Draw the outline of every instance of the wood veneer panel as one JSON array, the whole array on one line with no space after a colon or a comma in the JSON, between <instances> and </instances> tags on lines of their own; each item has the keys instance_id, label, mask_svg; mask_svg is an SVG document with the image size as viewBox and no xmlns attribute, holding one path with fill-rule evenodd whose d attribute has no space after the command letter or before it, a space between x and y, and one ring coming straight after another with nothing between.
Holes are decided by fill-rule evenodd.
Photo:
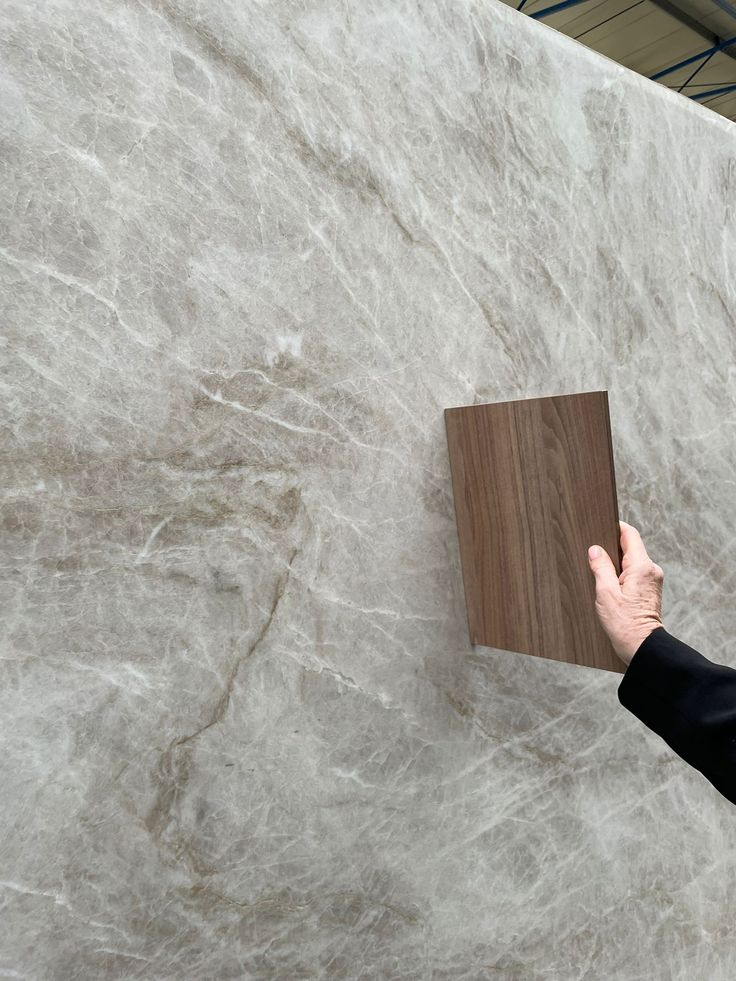
<instances>
[{"instance_id":1,"label":"wood veneer panel","mask_svg":"<svg viewBox=\"0 0 736 981\"><path fill-rule=\"evenodd\" d=\"M617 657L594 612L595 582L588 565L587 547L600 543L613 559L617 574L621 573L617 498L607 390L448 408L444 411L470 639L472 643L624 673L625 665Z\"/></svg>"}]
</instances>

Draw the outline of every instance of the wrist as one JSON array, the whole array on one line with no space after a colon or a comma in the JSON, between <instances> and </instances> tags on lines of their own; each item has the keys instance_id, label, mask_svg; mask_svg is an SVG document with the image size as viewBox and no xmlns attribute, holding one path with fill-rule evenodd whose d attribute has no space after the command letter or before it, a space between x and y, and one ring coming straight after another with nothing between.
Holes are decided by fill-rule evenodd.
<instances>
[{"instance_id":1,"label":"wrist","mask_svg":"<svg viewBox=\"0 0 736 981\"><path fill-rule=\"evenodd\" d=\"M639 648L651 633L656 629L664 626L660 618L652 618L643 624L638 625L636 629L632 631L630 635L617 651L618 656L628 665Z\"/></svg>"}]
</instances>

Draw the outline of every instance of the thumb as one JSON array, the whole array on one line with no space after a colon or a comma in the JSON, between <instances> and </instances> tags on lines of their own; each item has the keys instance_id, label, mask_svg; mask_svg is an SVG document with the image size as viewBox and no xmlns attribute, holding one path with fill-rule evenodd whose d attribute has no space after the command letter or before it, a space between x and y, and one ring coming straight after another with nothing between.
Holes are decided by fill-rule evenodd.
<instances>
[{"instance_id":1,"label":"thumb","mask_svg":"<svg viewBox=\"0 0 736 981\"><path fill-rule=\"evenodd\" d=\"M589 566L595 577L596 583L596 592L620 590L620 583L612 561L606 550L594 544L588 551Z\"/></svg>"}]
</instances>

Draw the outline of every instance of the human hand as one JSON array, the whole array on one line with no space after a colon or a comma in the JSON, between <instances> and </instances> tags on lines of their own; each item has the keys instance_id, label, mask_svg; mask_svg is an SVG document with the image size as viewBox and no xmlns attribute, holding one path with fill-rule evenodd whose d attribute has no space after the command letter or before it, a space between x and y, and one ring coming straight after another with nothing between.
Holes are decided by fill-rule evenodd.
<instances>
[{"instance_id":1,"label":"human hand","mask_svg":"<svg viewBox=\"0 0 736 981\"><path fill-rule=\"evenodd\" d=\"M620 538L623 555L621 576L617 576L613 562L607 552L599 546L589 548L589 566L595 577L596 594L595 605L596 613L618 656L628 665L637 649L652 630L663 625L661 618L661 606L664 575L662 568L650 559L637 528L620 520Z\"/></svg>"}]
</instances>

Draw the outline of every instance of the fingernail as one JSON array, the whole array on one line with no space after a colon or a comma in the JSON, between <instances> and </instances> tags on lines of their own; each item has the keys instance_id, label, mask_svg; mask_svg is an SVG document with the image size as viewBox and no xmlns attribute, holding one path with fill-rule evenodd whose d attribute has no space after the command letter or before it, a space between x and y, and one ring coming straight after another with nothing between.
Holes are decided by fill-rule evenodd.
<instances>
[{"instance_id":1,"label":"fingernail","mask_svg":"<svg viewBox=\"0 0 736 981\"><path fill-rule=\"evenodd\" d=\"M594 545L589 548L588 553L589 559L593 559L597 558L600 554L600 548L596 545Z\"/></svg>"}]
</instances>

